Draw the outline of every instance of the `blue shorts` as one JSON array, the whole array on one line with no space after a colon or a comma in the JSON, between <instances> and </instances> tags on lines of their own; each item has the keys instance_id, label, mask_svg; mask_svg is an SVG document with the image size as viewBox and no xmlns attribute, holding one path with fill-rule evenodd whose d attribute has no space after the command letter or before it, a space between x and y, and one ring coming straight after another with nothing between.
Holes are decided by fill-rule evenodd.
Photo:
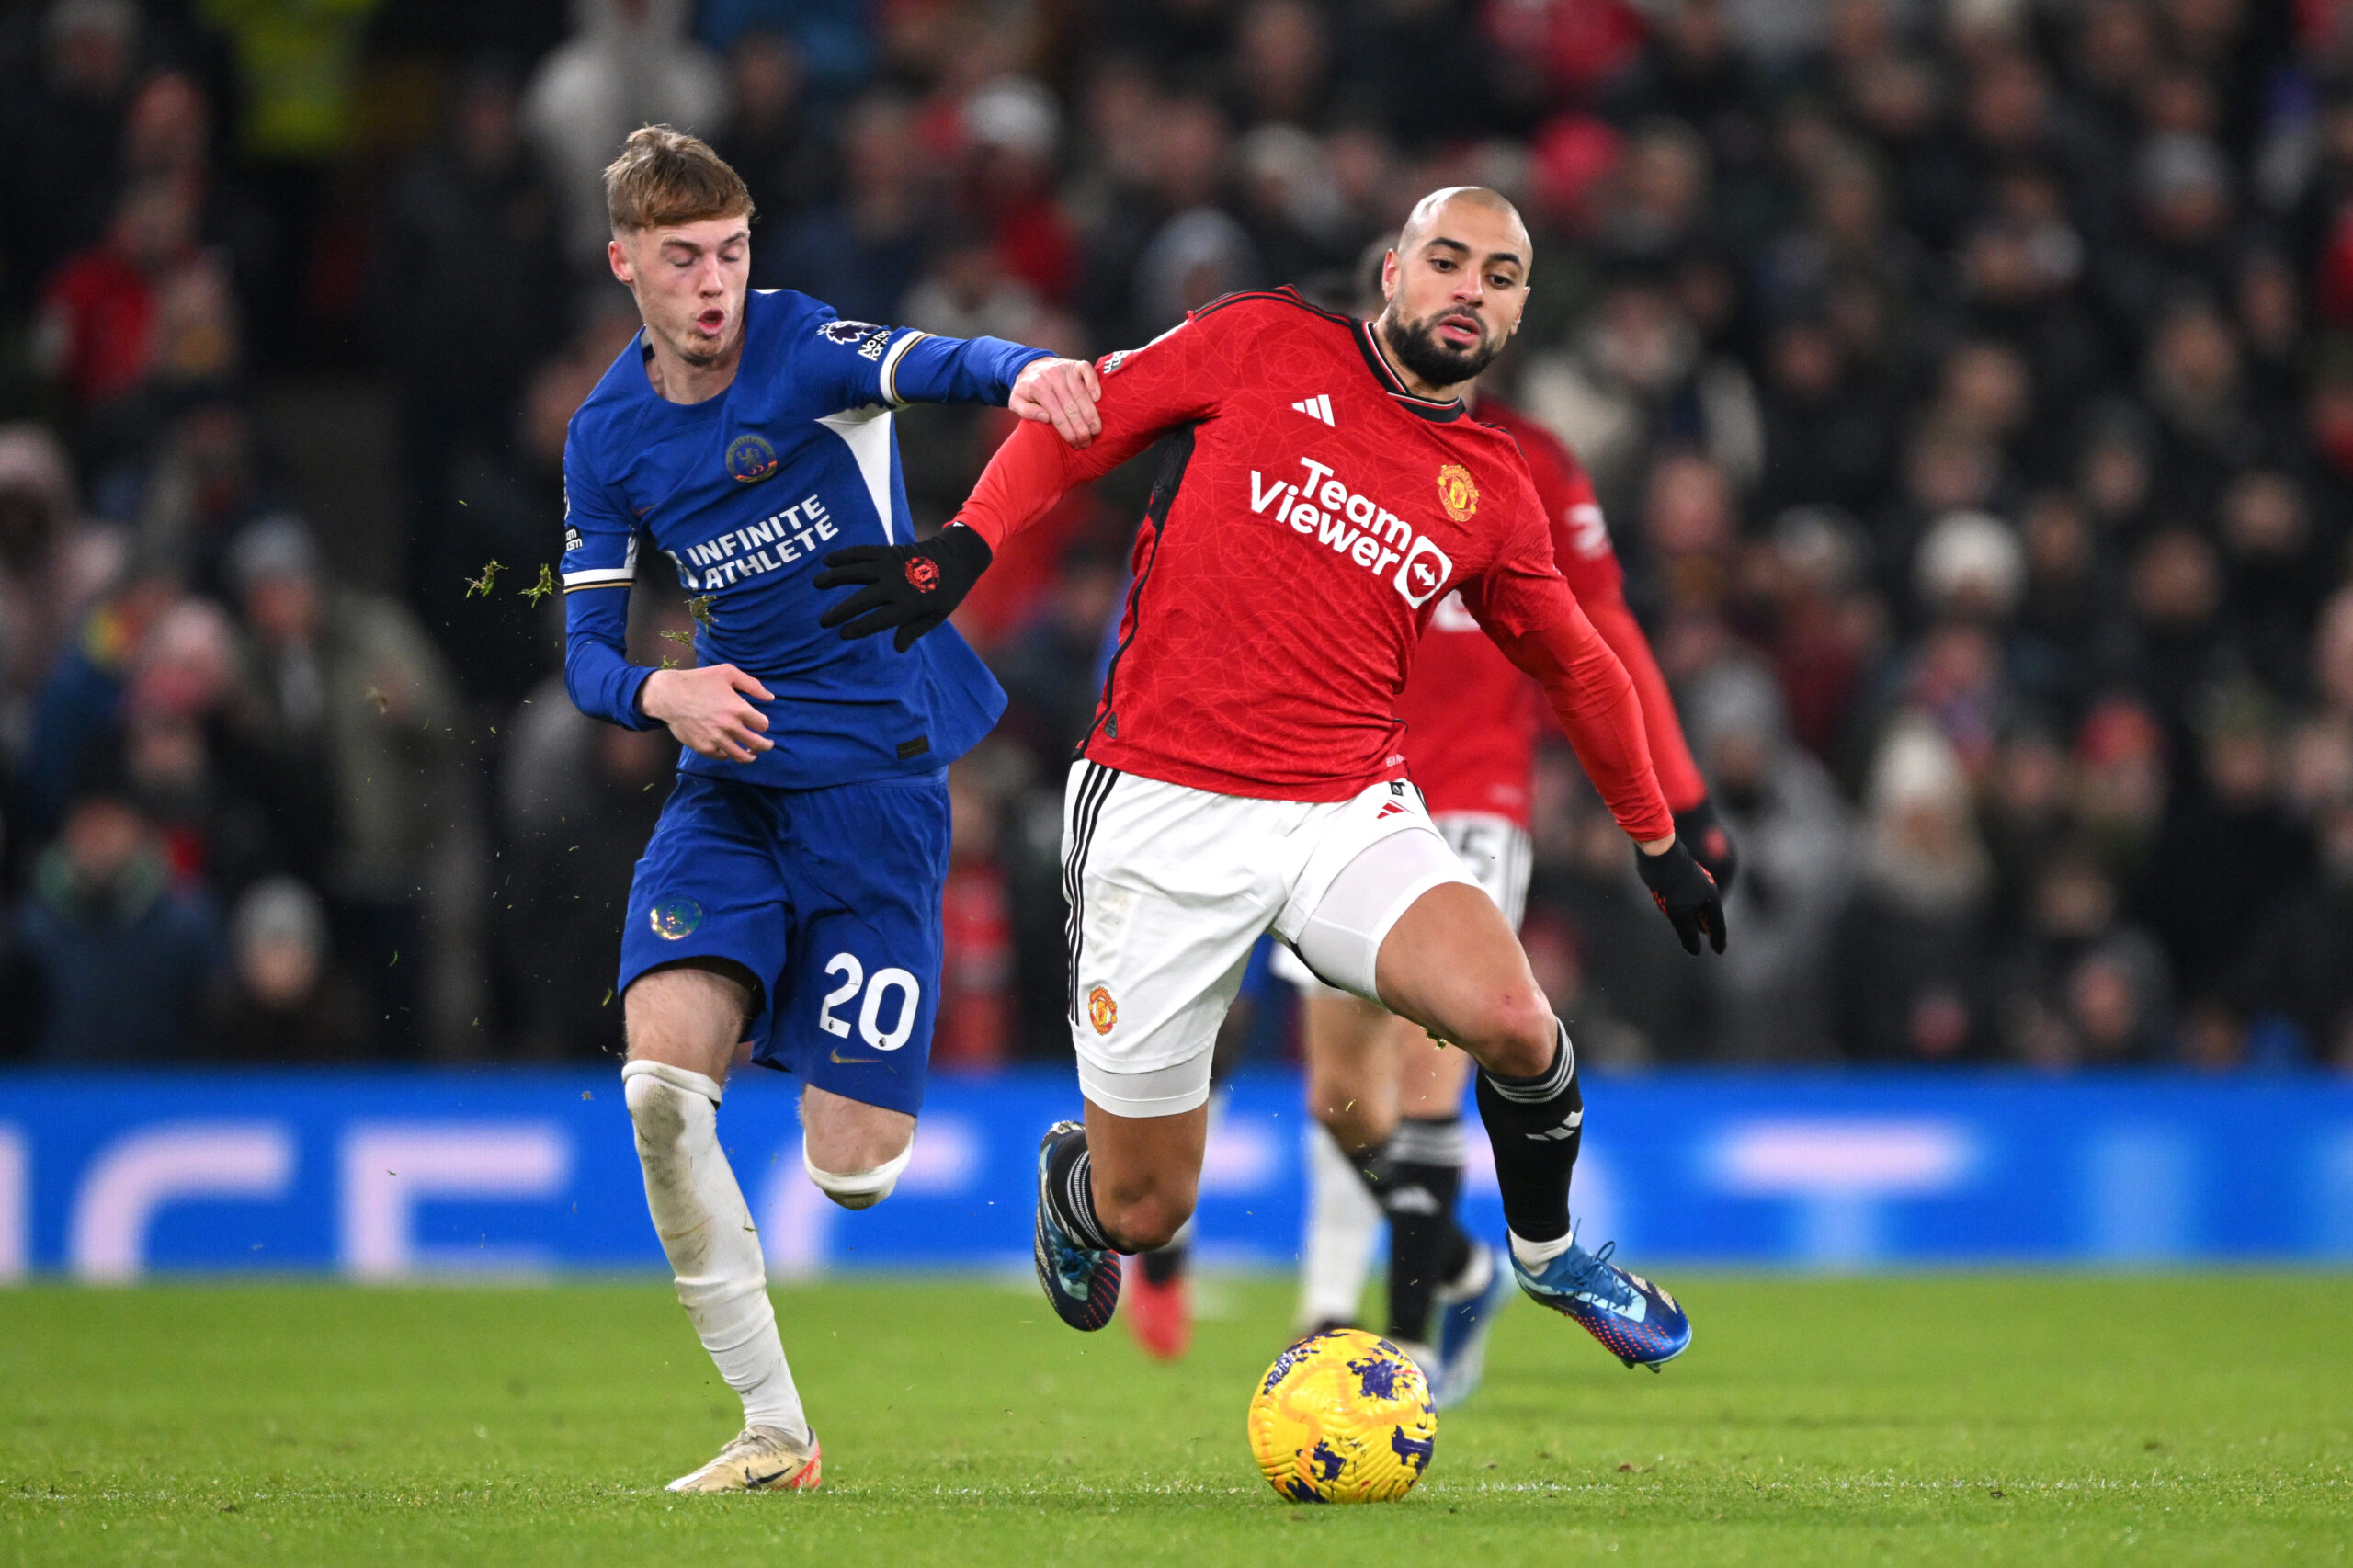
<instances>
[{"instance_id":1,"label":"blue shorts","mask_svg":"<svg viewBox=\"0 0 2353 1568\"><path fill-rule=\"evenodd\" d=\"M942 960L941 899L949 858L950 816L945 773L805 790L789 790L682 773L634 873L622 943L619 992L650 970L688 958L722 958L744 965L761 984L746 1030L756 1062L799 1074L804 1082L860 1102L915 1115L922 1104Z\"/></svg>"}]
</instances>

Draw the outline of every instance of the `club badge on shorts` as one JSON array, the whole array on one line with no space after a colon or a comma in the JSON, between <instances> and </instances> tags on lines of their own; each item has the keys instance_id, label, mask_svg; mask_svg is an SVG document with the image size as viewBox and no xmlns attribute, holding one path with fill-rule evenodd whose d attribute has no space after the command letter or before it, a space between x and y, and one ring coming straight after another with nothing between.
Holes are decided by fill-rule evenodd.
<instances>
[{"instance_id":1,"label":"club badge on shorts","mask_svg":"<svg viewBox=\"0 0 2353 1568\"><path fill-rule=\"evenodd\" d=\"M1441 506L1450 518L1458 522L1466 521L1475 513L1480 497L1480 493L1468 469L1460 464L1449 463L1439 470L1437 482Z\"/></svg>"},{"instance_id":2,"label":"club badge on shorts","mask_svg":"<svg viewBox=\"0 0 2353 1568\"><path fill-rule=\"evenodd\" d=\"M1108 1035L1116 1025L1118 1014L1117 1004L1105 987L1097 986L1091 990L1088 998L1088 1013L1091 1023L1098 1035Z\"/></svg>"}]
</instances>

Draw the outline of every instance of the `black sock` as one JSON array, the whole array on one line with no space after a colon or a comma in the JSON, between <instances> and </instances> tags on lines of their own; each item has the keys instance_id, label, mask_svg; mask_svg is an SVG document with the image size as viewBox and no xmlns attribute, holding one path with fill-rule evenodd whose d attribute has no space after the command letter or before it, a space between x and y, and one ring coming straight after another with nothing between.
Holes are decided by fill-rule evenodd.
<instances>
[{"instance_id":1,"label":"black sock","mask_svg":"<svg viewBox=\"0 0 2353 1568\"><path fill-rule=\"evenodd\" d=\"M1403 1119L1387 1147L1393 1188L1385 1207L1391 1228L1388 1337L1428 1344L1430 1317L1437 1290L1461 1276L1472 1258L1472 1244L1457 1221L1457 1207L1465 1157L1462 1122L1460 1117Z\"/></svg>"},{"instance_id":2,"label":"black sock","mask_svg":"<svg viewBox=\"0 0 2353 1568\"><path fill-rule=\"evenodd\" d=\"M1065 1136L1049 1153L1046 1198L1054 1217L1067 1233L1087 1247L1102 1251L1117 1250L1106 1236L1096 1212L1091 1180L1091 1165L1086 1132L1082 1130Z\"/></svg>"},{"instance_id":3,"label":"black sock","mask_svg":"<svg viewBox=\"0 0 2353 1568\"><path fill-rule=\"evenodd\" d=\"M1186 1272L1188 1247L1186 1243L1180 1240L1142 1254L1139 1260L1144 1280L1154 1286L1165 1286L1181 1278Z\"/></svg>"},{"instance_id":4,"label":"black sock","mask_svg":"<svg viewBox=\"0 0 2353 1568\"><path fill-rule=\"evenodd\" d=\"M1583 1102L1577 1082L1574 1050L1563 1028L1559 1028L1556 1055L1545 1072L1529 1078L1503 1078L1482 1069L1477 1076L1477 1103L1492 1143L1506 1218L1512 1234L1531 1242L1554 1241L1569 1234L1568 1192L1581 1138Z\"/></svg>"},{"instance_id":5,"label":"black sock","mask_svg":"<svg viewBox=\"0 0 2353 1568\"><path fill-rule=\"evenodd\" d=\"M1389 1197L1395 1186L1395 1175L1390 1154L1388 1142L1384 1141L1367 1149L1352 1151L1342 1144L1342 1152L1368 1192L1385 1211Z\"/></svg>"}]
</instances>

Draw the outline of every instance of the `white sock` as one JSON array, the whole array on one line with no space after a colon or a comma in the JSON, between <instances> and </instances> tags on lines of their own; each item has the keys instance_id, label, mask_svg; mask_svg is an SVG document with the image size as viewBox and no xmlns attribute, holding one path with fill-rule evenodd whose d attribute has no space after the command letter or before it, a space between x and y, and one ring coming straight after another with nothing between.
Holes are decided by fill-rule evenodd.
<instances>
[{"instance_id":1,"label":"white sock","mask_svg":"<svg viewBox=\"0 0 2353 1568\"><path fill-rule=\"evenodd\" d=\"M1544 1242L1531 1242L1514 1233L1510 1234L1510 1245L1515 1257L1531 1273L1540 1271L1544 1265L1565 1253L1574 1243L1574 1230L1559 1238Z\"/></svg>"},{"instance_id":2,"label":"white sock","mask_svg":"<svg viewBox=\"0 0 2353 1568\"><path fill-rule=\"evenodd\" d=\"M805 1444L811 1432L778 1335L758 1237L742 1193L716 1136L715 1119L722 1090L710 1077L667 1064L640 1061L625 1064L622 1074L651 1214L674 1272L679 1301L723 1379L743 1399L746 1425L773 1427Z\"/></svg>"},{"instance_id":3,"label":"white sock","mask_svg":"<svg viewBox=\"0 0 2353 1568\"><path fill-rule=\"evenodd\" d=\"M1363 1286L1384 1217L1335 1138L1318 1124L1308 1133L1308 1216L1302 1249L1299 1321L1302 1328L1327 1321L1354 1322L1358 1316Z\"/></svg>"}]
</instances>

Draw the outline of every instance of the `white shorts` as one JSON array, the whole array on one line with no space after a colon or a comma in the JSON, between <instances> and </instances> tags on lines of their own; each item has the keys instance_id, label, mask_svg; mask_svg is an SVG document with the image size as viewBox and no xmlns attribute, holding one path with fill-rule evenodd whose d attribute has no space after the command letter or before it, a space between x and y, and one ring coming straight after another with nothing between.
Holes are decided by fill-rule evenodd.
<instances>
[{"instance_id":1,"label":"white shorts","mask_svg":"<svg viewBox=\"0 0 2353 1568\"><path fill-rule=\"evenodd\" d=\"M1406 783L1377 783L1345 801L1311 803L1228 796L1120 772L1084 759L1074 765L1066 790L1063 855L1070 965L1069 1013L1082 1087L1088 1101L1121 1116L1148 1117L1182 1113L1206 1102L1212 1047L1257 937L1270 930L1326 983L1370 998L1380 942L1412 903L1434 885L1472 881L1431 824L1417 791Z\"/></svg>"},{"instance_id":2,"label":"white shorts","mask_svg":"<svg viewBox=\"0 0 2353 1568\"><path fill-rule=\"evenodd\" d=\"M1447 812L1432 818L1434 827L1459 858L1470 879L1492 898L1516 932L1522 922L1532 865L1532 841L1529 832L1509 817L1483 812ZM1274 974L1309 994L1332 994L1336 988L1325 984L1287 949L1277 948L1269 966Z\"/></svg>"}]
</instances>

